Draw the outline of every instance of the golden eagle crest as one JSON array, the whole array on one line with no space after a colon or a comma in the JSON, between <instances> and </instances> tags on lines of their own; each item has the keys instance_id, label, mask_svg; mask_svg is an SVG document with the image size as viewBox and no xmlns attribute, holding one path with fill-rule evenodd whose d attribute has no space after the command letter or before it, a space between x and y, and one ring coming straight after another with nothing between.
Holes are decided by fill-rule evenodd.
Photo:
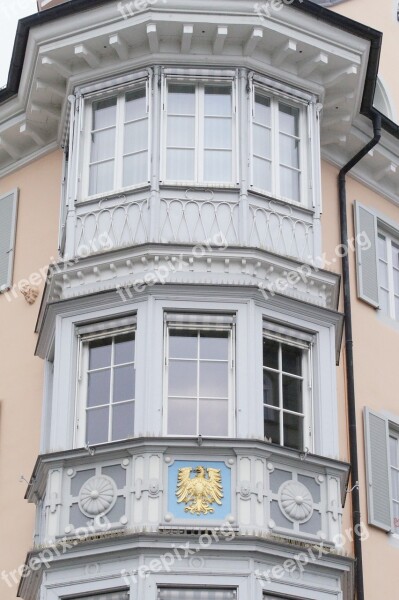
<instances>
[{"instance_id":1,"label":"golden eagle crest","mask_svg":"<svg viewBox=\"0 0 399 600\"><path fill-rule=\"evenodd\" d=\"M199 466L194 469L196 476L190 477L193 470L191 467L180 468L178 471L178 478L176 494L178 503L184 502L186 504L185 511L195 515L213 513L214 509L209 505L215 503L222 505L221 499L223 498L223 490L221 473L220 469L210 468L206 468Z\"/></svg>"}]
</instances>

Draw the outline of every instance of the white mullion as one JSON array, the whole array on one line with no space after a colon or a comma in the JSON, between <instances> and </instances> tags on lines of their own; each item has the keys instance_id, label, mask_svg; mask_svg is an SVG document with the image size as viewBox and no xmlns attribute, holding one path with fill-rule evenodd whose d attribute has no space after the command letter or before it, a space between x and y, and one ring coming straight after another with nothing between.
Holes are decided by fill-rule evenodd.
<instances>
[{"instance_id":1,"label":"white mullion","mask_svg":"<svg viewBox=\"0 0 399 600\"><path fill-rule=\"evenodd\" d=\"M231 366L230 384L229 388L228 413L228 420L229 426L228 431L228 435L237 435L237 418L235 384L235 371L236 357L234 353L236 345L235 344L235 325L232 325L231 329L229 333L229 346Z\"/></svg>"},{"instance_id":2,"label":"white mullion","mask_svg":"<svg viewBox=\"0 0 399 600\"><path fill-rule=\"evenodd\" d=\"M197 122L196 127L196 132L197 136L196 140L195 163L195 179L196 183L205 181L204 175L205 149L205 87L204 83L195 85L196 95L196 118Z\"/></svg>"},{"instance_id":3,"label":"white mullion","mask_svg":"<svg viewBox=\"0 0 399 600\"><path fill-rule=\"evenodd\" d=\"M163 393L163 429L166 435L169 435L168 426L169 394L169 343L170 329L166 323L164 325L164 361L163 370L164 374Z\"/></svg>"},{"instance_id":4,"label":"white mullion","mask_svg":"<svg viewBox=\"0 0 399 600\"><path fill-rule=\"evenodd\" d=\"M125 93L120 93L117 98L116 115L116 129L115 136L116 136L114 152L115 156L114 169L114 189L116 190L123 187L123 174L124 154L123 150L124 148L125 126Z\"/></svg>"},{"instance_id":5,"label":"white mullion","mask_svg":"<svg viewBox=\"0 0 399 600\"><path fill-rule=\"evenodd\" d=\"M282 344L279 342L278 353L279 380L279 418L280 440L280 445L284 446L284 422L283 399L283 385L282 362Z\"/></svg>"},{"instance_id":6,"label":"white mullion","mask_svg":"<svg viewBox=\"0 0 399 600\"><path fill-rule=\"evenodd\" d=\"M248 153L249 171L250 185L254 187L254 135L255 113L255 105L256 87L252 79L251 81L250 88L250 95L247 114L248 116L248 130L249 134L248 145Z\"/></svg>"},{"instance_id":7,"label":"white mullion","mask_svg":"<svg viewBox=\"0 0 399 600\"><path fill-rule=\"evenodd\" d=\"M201 433L199 427L199 415L200 409L199 411L200 403L200 330L198 330L197 335L197 400L196 413L197 411L196 418L196 434L198 435Z\"/></svg>"},{"instance_id":8,"label":"white mullion","mask_svg":"<svg viewBox=\"0 0 399 600\"><path fill-rule=\"evenodd\" d=\"M239 86L238 73L231 84L232 96L232 113L231 117L232 139L232 146L231 150L232 154L231 158L232 168L232 182L240 183L240 165L238 147L239 149L239 130L241 125L240 118L239 104L238 100L239 96Z\"/></svg>"},{"instance_id":9,"label":"white mullion","mask_svg":"<svg viewBox=\"0 0 399 600\"><path fill-rule=\"evenodd\" d=\"M273 195L280 197L280 157L279 138L280 130L279 107L278 100L272 96L270 97L271 115L271 167L271 174L272 180L271 191Z\"/></svg>"},{"instance_id":10,"label":"white mullion","mask_svg":"<svg viewBox=\"0 0 399 600\"><path fill-rule=\"evenodd\" d=\"M112 337L111 352L110 378L109 402L108 430L108 441L112 441L112 436L113 414L113 406L114 372L114 367L115 345L115 336Z\"/></svg>"},{"instance_id":11,"label":"white mullion","mask_svg":"<svg viewBox=\"0 0 399 600\"><path fill-rule=\"evenodd\" d=\"M145 87L146 99L147 131L148 132L147 139L147 179L151 184L152 176L152 141L153 129L155 121L153 113L153 86L154 72L152 71L150 77L146 80Z\"/></svg>"},{"instance_id":12,"label":"white mullion","mask_svg":"<svg viewBox=\"0 0 399 600\"><path fill-rule=\"evenodd\" d=\"M82 195L89 197L90 187L90 168L91 160L90 160L93 135L93 102L90 102L85 108L85 116L83 128L82 132L79 127L79 136L83 135L83 148L82 155L84 159L81 163L77 163L77 182L78 198Z\"/></svg>"}]
</instances>

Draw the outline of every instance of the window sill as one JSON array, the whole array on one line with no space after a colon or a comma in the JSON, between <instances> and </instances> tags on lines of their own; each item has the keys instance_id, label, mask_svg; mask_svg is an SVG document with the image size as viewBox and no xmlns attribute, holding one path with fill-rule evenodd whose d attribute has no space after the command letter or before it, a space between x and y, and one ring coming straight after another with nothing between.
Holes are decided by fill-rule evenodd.
<instances>
[{"instance_id":1,"label":"window sill","mask_svg":"<svg viewBox=\"0 0 399 600\"><path fill-rule=\"evenodd\" d=\"M123 188L109 192L95 195L96 196L90 196L86 198L78 200L75 204L75 206L80 206L97 203L101 201L110 200L133 193L141 191L150 191L150 182L145 183L134 186L127 188Z\"/></svg>"},{"instance_id":2,"label":"window sill","mask_svg":"<svg viewBox=\"0 0 399 600\"><path fill-rule=\"evenodd\" d=\"M250 186L248 189L248 193L260 198L263 200L266 200L274 202L282 206L287 207L287 206L296 208L311 215L315 214L314 213L314 209L304 205L303 203L278 197L254 187Z\"/></svg>"}]
</instances>

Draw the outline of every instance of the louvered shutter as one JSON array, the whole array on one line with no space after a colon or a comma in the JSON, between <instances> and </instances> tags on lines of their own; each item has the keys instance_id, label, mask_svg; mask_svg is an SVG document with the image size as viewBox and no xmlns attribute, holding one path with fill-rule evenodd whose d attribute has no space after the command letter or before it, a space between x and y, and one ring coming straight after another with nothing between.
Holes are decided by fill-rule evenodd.
<instances>
[{"instance_id":1,"label":"louvered shutter","mask_svg":"<svg viewBox=\"0 0 399 600\"><path fill-rule=\"evenodd\" d=\"M364 415L366 462L367 494L368 506L368 522L373 525L387 531L391 530L392 521L391 510L391 503L390 480L388 447L389 437L388 420L380 414L365 407Z\"/></svg>"},{"instance_id":2,"label":"louvered shutter","mask_svg":"<svg viewBox=\"0 0 399 600\"><path fill-rule=\"evenodd\" d=\"M160 588L158 591L158 600L237 600L236 590L224 588L214 588L210 589L196 588L177 588L173 589L169 588Z\"/></svg>"},{"instance_id":3,"label":"louvered shutter","mask_svg":"<svg viewBox=\"0 0 399 600\"><path fill-rule=\"evenodd\" d=\"M6 195L0 196L0 291L8 289L12 286L12 279L16 226L17 210L18 194L16 189Z\"/></svg>"},{"instance_id":4,"label":"louvered shutter","mask_svg":"<svg viewBox=\"0 0 399 600\"><path fill-rule=\"evenodd\" d=\"M93 595L76 597L76 598L72 600L129 600L130 597L129 592L125 590L126 591L118 591L102 593L97 594Z\"/></svg>"},{"instance_id":5,"label":"louvered shutter","mask_svg":"<svg viewBox=\"0 0 399 600\"><path fill-rule=\"evenodd\" d=\"M356 253L357 275L357 283L358 297L375 307L379 307L378 265L377 252L377 219L375 214L367 208L355 201Z\"/></svg>"}]
</instances>

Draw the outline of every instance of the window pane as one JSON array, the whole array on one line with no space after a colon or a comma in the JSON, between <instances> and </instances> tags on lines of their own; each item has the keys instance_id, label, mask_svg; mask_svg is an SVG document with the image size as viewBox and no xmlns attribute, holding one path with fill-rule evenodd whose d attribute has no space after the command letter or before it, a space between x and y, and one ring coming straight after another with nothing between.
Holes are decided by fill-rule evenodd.
<instances>
[{"instance_id":1,"label":"window pane","mask_svg":"<svg viewBox=\"0 0 399 600\"><path fill-rule=\"evenodd\" d=\"M197 421L197 401L194 399L169 399L168 404L168 433L171 435L196 435L197 431L196 425Z\"/></svg>"},{"instance_id":2,"label":"window pane","mask_svg":"<svg viewBox=\"0 0 399 600\"><path fill-rule=\"evenodd\" d=\"M195 148L195 117L187 116L168 116L167 133L167 143L168 147L191 148Z\"/></svg>"},{"instance_id":3,"label":"window pane","mask_svg":"<svg viewBox=\"0 0 399 600\"><path fill-rule=\"evenodd\" d=\"M207 436L228 436L228 400L212 400L200 399L199 406L199 428L198 433Z\"/></svg>"},{"instance_id":4,"label":"window pane","mask_svg":"<svg viewBox=\"0 0 399 600\"><path fill-rule=\"evenodd\" d=\"M390 310L389 309L389 293L381 288L380 289L379 291L380 307L384 314L390 315L389 314Z\"/></svg>"},{"instance_id":5,"label":"window pane","mask_svg":"<svg viewBox=\"0 0 399 600\"><path fill-rule=\"evenodd\" d=\"M134 185L148 181L148 152L147 151L125 157L123 165L124 172L123 175L123 187Z\"/></svg>"},{"instance_id":6,"label":"window pane","mask_svg":"<svg viewBox=\"0 0 399 600\"><path fill-rule=\"evenodd\" d=\"M303 412L302 407L302 380L295 379L284 375L283 378L283 406L285 409L297 412Z\"/></svg>"},{"instance_id":7,"label":"window pane","mask_svg":"<svg viewBox=\"0 0 399 600\"><path fill-rule=\"evenodd\" d=\"M388 289L389 284L388 283L388 265L380 260L379 261L379 277L380 285L381 285L387 289Z\"/></svg>"},{"instance_id":8,"label":"window pane","mask_svg":"<svg viewBox=\"0 0 399 600\"><path fill-rule=\"evenodd\" d=\"M399 269L398 271L395 267L393 270L393 272L394 290L395 294L399 294Z\"/></svg>"},{"instance_id":9,"label":"window pane","mask_svg":"<svg viewBox=\"0 0 399 600\"><path fill-rule=\"evenodd\" d=\"M399 503L395 502L393 504L393 521L394 527L397 532L399 532Z\"/></svg>"},{"instance_id":10,"label":"window pane","mask_svg":"<svg viewBox=\"0 0 399 600\"><path fill-rule=\"evenodd\" d=\"M205 116L230 116L232 112L232 106L231 95L232 93L231 86L205 86Z\"/></svg>"},{"instance_id":11,"label":"window pane","mask_svg":"<svg viewBox=\"0 0 399 600\"><path fill-rule=\"evenodd\" d=\"M206 150L204 153L204 180L208 182L231 182L232 178L232 151L214 151Z\"/></svg>"},{"instance_id":12,"label":"window pane","mask_svg":"<svg viewBox=\"0 0 399 600\"><path fill-rule=\"evenodd\" d=\"M296 201L300 201L300 175L298 172L285 167L280 166L280 192L282 197Z\"/></svg>"},{"instance_id":13,"label":"window pane","mask_svg":"<svg viewBox=\"0 0 399 600\"><path fill-rule=\"evenodd\" d=\"M148 119L145 119L137 121L125 125L124 136L124 155L143 150L147 150L148 146Z\"/></svg>"},{"instance_id":14,"label":"window pane","mask_svg":"<svg viewBox=\"0 0 399 600\"><path fill-rule=\"evenodd\" d=\"M106 369L101 371L96 371L88 374L88 384L87 405L88 407L108 404L110 400L110 377L111 369Z\"/></svg>"},{"instance_id":15,"label":"window pane","mask_svg":"<svg viewBox=\"0 0 399 600\"><path fill-rule=\"evenodd\" d=\"M126 400L130 400L135 398L135 371L133 365L125 365L127 366L116 367L114 370L114 379L113 402L118 402Z\"/></svg>"},{"instance_id":16,"label":"window pane","mask_svg":"<svg viewBox=\"0 0 399 600\"><path fill-rule=\"evenodd\" d=\"M105 367L111 365L111 351L112 341L111 337L106 339L101 339L90 342L89 347L89 370Z\"/></svg>"},{"instance_id":17,"label":"window pane","mask_svg":"<svg viewBox=\"0 0 399 600\"><path fill-rule=\"evenodd\" d=\"M266 158L271 159L271 130L259 126L255 124L253 128L253 144L254 154Z\"/></svg>"},{"instance_id":18,"label":"window pane","mask_svg":"<svg viewBox=\"0 0 399 600\"><path fill-rule=\"evenodd\" d=\"M391 245L392 247L392 262L394 267L399 268L399 246L392 241Z\"/></svg>"},{"instance_id":19,"label":"window pane","mask_svg":"<svg viewBox=\"0 0 399 600\"><path fill-rule=\"evenodd\" d=\"M197 397L197 362L189 360L184 361L174 360L170 360L169 367L169 396L186 396Z\"/></svg>"},{"instance_id":20,"label":"window pane","mask_svg":"<svg viewBox=\"0 0 399 600\"><path fill-rule=\"evenodd\" d=\"M280 163L296 168L299 168L299 142L297 139L287 136L284 134L280 134Z\"/></svg>"},{"instance_id":21,"label":"window pane","mask_svg":"<svg viewBox=\"0 0 399 600\"><path fill-rule=\"evenodd\" d=\"M280 131L294 136L299 136L299 109L279 102L279 127Z\"/></svg>"},{"instance_id":22,"label":"window pane","mask_svg":"<svg viewBox=\"0 0 399 600\"><path fill-rule=\"evenodd\" d=\"M284 416L284 446L292 448L299 450L303 450L303 418L298 416L285 413Z\"/></svg>"},{"instance_id":23,"label":"window pane","mask_svg":"<svg viewBox=\"0 0 399 600\"><path fill-rule=\"evenodd\" d=\"M263 375L263 402L268 405L275 406L279 406L279 377L278 373L268 371L264 370Z\"/></svg>"},{"instance_id":24,"label":"window pane","mask_svg":"<svg viewBox=\"0 0 399 600\"><path fill-rule=\"evenodd\" d=\"M170 84L168 87L168 114L172 114L183 115L181 114L191 115L195 115L195 86L193 85Z\"/></svg>"},{"instance_id":25,"label":"window pane","mask_svg":"<svg viewBox=\"0 0 399 600\"><path fill-rule=\"evenodd\" d=\"M391 469L391 473L392 493L392 498L399 501L399 471L396 469Z\"/></svg>"},{"instance_id":26,"label":"window pane","mask_svg":"<svg viewBox=\"0 0 399 600\"><path fill-rule=\"evenodd\" d=\"M253 163L253 182L255 186L263 190L270 192L271 190L271 163L268 161L255 157L254 156Z\"/></svg>"},{"instance_id":27,"label":"window pane","mask_svg":"<svg viewBox=\"0 0 399 600\"><path fill-rule=\"evenodd\" d=\"M91 163L102 161L106 159L113 159L115 155L115 128L112 128L92 134L91 152L90 159Z\"/></svg>"},{"instance_id":28,"label":"window pane","mask_svg":"<svg viewBox=\"0 0 399 600\"><path fill-rule=\"evenodd\" d=\"M394 299L395 309L395 319L398 320L399 320L399 299L396 295Z\"/></svg>"},{"instance_id":29,"label":"window pane","mask_svg":"<svg viewBox=\"0 0 399 600\"><path fill-rule=\"evenodd\" d=\"M141 88L126 94L125 99L125 122L131 121L142 117L146 116L146 92L145 88Z\"/></svg>"},{"instance_id":30,"label":"window pane","mask_svg":"<svg viewBox=\"0 0 399 600\"><path fill-rule=\"evenodd\" d=\"M379 258L381 258L386 261L387 261L387 247L385 238L382 234L378 234L378 252Z\"/></svg>"},{"instance_id":31,"label":"window pane","mask_svg":"<svg viewBox=\"0 0 399 600\"><path fill-rule=\"evenodd\" d=\"M92 129L95 130L101 129L113 126L116 124L116 110L117 98L110 98L105 100L104 100L93 103L93 122Z\"/></svg>"},{"instance_id":32,"label":"window pane","mask_svg":"<svg viewBox=\"0 0 399 600\"><path fill-rule=\"evenodd\" d=\"M198 336L197 331L180 332L176 330L171 330L169 337L169 356L172 358L197 358L198 352Z\"/></svg>"},{"instance_id":33,"label":"window pane","mask_svg":"<svg viewBox=\"0 0 399 600\"><path fill-rule=\"evenodd\" d=\"M129 402L119 405L115 405L112 410L112 440L124 439L133 435L134 429L134 402Z\"/></svg>"},{"instance_id":34,"label":"window pane","mask_svg":"<svg viewBox=\"0 0 399 600\"><path fill-rule=\"evenodd\" d=\"M273 443L280 444L280 431L279 427L280 419L280 415L279 411L266 407L264 407L264 437Z\"/></svg>"},{"instance_id":35,"label":"window pane","mask_svg":"<svg viewBox=\"0 0 399 600\"><path fill-rule=\"evenodd\" d=\"M389 442L390 458L390 462L391 466L399 467L398 446L398 441L395 437L391 436L390 435Z\"/></svg>"},{"instance_id":36,"label":"window pane","mask_svg":"<svg viewBox=\"0 0 399 600\"><path fill-rule=\"evenodd\" d=\"M90 166L90 175L89 194L92 195L109 191L113 189L114 185L114 160Z\"/></svg>"},{"instance_id":37,"label":"window pane","mask_svg":"<svg viewBox=\"0 0 399 600\"><path fill-rule=\"evenodd\" d=\"M263 365L270 368L278 369L278 361L279 343L275 341L265 337L263 340Z\"/></svg>"},{"instance_id":38,"label":"window pane","mask_svg":"<svg viewBox=\"0 0 399 600\"><path fill-rule=\"evenodd\" d=\"M227 331L221 332L201 332L200 337L200 359L212 359L227 360L228 358L229 335Z\"/></svg>"},{"instance_id":39,"label":"window pane","mask_svg":"<svg viewBox=\"0 0 399 600\"><path fill-rule=\"evenodd\" d=\"M231 119L220 119L212 117L205 117L205 133L204 144L205 148L232 149L232 124Z\"/></svg>"},{"instance_id":40,"label":"window pane","mask_svg":"<svg viewBox=\"0 0 399 600\"><path fill-rule=\"evenodd\" d=\"M282 345L282 368L285 372L300 376L302 375L302 350L298 348L291 346L286 345Z\"/></svg>"},{"instance_id":41,"label":"window pane","mask_svg":"<svg viewBox=\"0 0 399 600\"><path fill-rule=\"evenodd\" d=\"M135 335L133 332L115 337L114 356L114 364L121 364L129 362L133 362L135 357Z\"/></svg>"},{"instance_id":42,"label":"window pane","mask_svg":"<svg viewBox=\"0 0 399 600\"><path fill-rule=\"evenodd\" d=\"M109 407L103 407L86 411L86 441L90 444L94 444L103 443L108 441L109 410Z\"/></svg>"},{"instance_id":43,"label":"window pane","mask_svg":"<svg viewBox=\"0 0 399 600\"><path fill-rule=\"evenodd\" d=\"M167 152L167 179L177 181L190 181L194 180L195 174L195 151L191 150L169 149Z\"/></svg>"},{"instance_id":44,"label":"window pane","mask_svg":"<svg viewBox=\"0 0 399 600\"><path fill-rule=\"evenodd\" d=\"M229 367L227 362L212 362L202 361L200 364L200 378L199 395L203 397L217 397L228 398L228 371Z\"/></svg>"},{"instance_id":45,"label":"window pane","mask_svg":"<svg viewBox=\"0 0 399 600\"><path fill-rule=\"evenodd\" d=\"M255 94L255 121L266 126L271 127L271 118L270 99L260 94Z\"/></svg>"}]
</instances>

